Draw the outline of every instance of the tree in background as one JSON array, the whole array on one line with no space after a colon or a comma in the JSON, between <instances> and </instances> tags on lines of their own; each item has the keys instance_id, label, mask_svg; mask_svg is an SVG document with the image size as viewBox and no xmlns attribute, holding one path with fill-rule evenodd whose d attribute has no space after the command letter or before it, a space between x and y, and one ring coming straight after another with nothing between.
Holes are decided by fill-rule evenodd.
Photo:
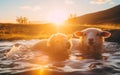
<instances>
[{"instance_id":1,"label":"tree in background","mask_svg":"<svg viewBox=\"0 0 120 75\"><path fill-rule=\"evenodd\" d=\"M68 19L72 19L77 17L77 15L75 14L70 14L68 18Z\"/></svg>"},{"instance_id":2,"label":"tree in background","mask_svg":"<svg viewBox=\"0 0 120 75\"><path fill-rule=\"evenodd\" d=\"M66 22L67 23L74 24L74 23L76 20L77 15L75 14L70 14Z\"/></svg>"},{"instance_id":3,"label":"tree in background","mask_svg":"<svg viewBox=\"0 0 120 75\"><path fill-rule=\"evenodd\" d=\"M16 21L21 24L27 24L28 22L28 18L26 17L19 16L21 17L17 17Z\"/></svg>"}]
</instances>

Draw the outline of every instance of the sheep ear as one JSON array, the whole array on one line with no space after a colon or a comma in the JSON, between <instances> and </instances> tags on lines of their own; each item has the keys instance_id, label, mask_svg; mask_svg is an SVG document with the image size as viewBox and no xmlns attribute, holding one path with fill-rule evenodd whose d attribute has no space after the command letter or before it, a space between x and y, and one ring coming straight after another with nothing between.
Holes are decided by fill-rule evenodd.
<instances>
[{"instance_id":1,"label":"sheep ear","mask_svg":"<svg viewBox=\"0 0 120 75\"><path fill-rule=\"evenodd\" d=\"M111 33L107 31L103 31L102 33L101 31L101 36L105 37L106 38L110 37L111 35Z\"/></svg>"},{"instance_id":2,"label":"sheep ear","mask_svg":"<svg viewBox=\"0 0 120 75\"><path fill-rule=\"evenodd\" d=\"M77 37L79 37L83 35L83 32L77 31L73 34Z\"/></svg>"}]
</instances>

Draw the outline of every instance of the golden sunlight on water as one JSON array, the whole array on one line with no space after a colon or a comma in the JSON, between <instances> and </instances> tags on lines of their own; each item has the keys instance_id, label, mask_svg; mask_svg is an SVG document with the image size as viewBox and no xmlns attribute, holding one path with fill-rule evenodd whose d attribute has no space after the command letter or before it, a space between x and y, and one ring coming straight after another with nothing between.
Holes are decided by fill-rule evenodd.
<instances>
[{"instance_id":1,"label":"golden sunlight on water","mask_svg":"<svg viewBox=\"0 0 120 75\"><path fill-rule=\"evenodd\" d=\"M43 65L41 68L37 73L37 75L44 75L45 72L44 67Z\"/></svg>"}]
</instances>

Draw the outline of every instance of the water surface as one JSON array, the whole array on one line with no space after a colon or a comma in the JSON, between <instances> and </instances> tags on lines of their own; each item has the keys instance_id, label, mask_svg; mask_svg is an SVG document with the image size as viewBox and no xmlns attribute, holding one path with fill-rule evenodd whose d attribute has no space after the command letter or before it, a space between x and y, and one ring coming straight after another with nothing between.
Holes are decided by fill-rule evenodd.
<instances>
[{"instance_id":1,"label":"water surface","mask_svg":"<svg viewBox=\"0 0 120 75\"><path fill-rule=\"evenodd\" d=\"M24 74L24 75L30 72L29 74L31 73L31 74L31 75L38 74L45 75L50 73L52 75L120 75L120 44L113 42L106 42L104 43L105 51L102 55L104 56L103 59L99 60L91 59L80 59L80 57L71 56L71 60L67 60L63 62L49 62L47 58L47 56L41 55L38 54L40 53L33 53L29 51L27 53L27 51L22 54L17 56L14 58L12 57L8 59L6 56L7 52L12 48L15 43L17 43L25 45L31 45L35 43L40 40L28 40L30 41L24 40L20 40L16 41L1 41L0 44L0 75L9 74L13 75L16 74ZM32 71L35 71L35 73L32 73ZM63 65L65 66L60 66ZM78 59L75 59L76 58ZM59 66L56 66L57 65Z\"/></svg>"}]
</instances>

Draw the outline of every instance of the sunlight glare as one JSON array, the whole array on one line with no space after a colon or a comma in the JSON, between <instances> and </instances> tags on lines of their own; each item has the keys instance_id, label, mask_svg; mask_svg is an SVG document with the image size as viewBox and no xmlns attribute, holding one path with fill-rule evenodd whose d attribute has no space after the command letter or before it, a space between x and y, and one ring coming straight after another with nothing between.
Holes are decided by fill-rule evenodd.
<instances>
[{"instance_id":1,"label":"sunlight glare","mask_svg":"<svg viewBox=\"0 0 120 75\"><path fill-rule=\"evenodd\" d=\"M46 19L47 19L47 21L54 23L57 25L61 25L67 18L68 17L66 13L62 11L54 11L50 13L49 13Z\"/></svg>"}]
</instances>

